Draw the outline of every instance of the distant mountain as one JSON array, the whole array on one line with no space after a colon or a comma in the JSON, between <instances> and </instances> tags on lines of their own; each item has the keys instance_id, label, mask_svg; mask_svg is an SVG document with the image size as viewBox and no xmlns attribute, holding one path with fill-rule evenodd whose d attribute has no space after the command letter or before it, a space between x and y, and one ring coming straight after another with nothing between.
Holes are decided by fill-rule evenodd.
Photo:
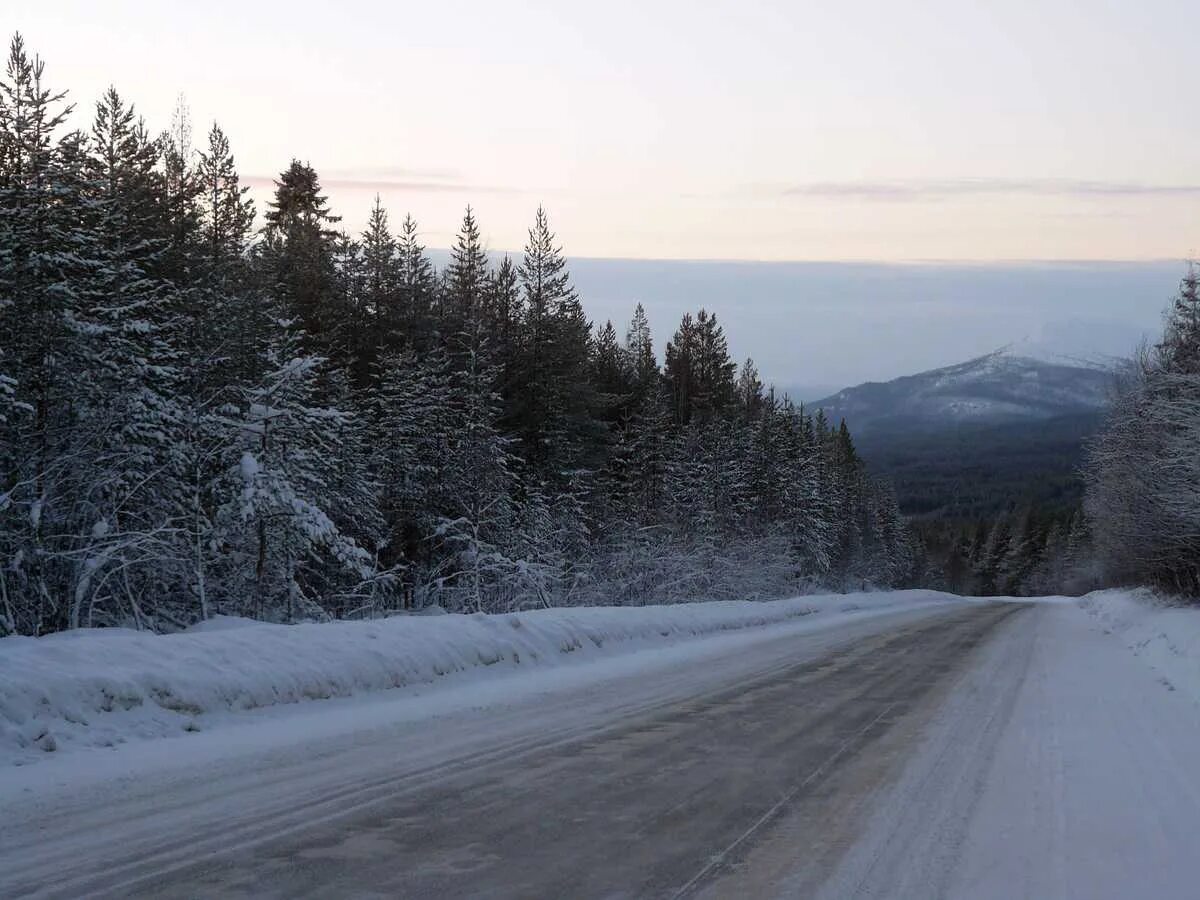
<instances>
[{"instance_id":1,"label":"distant mountain","mask_svg":"<svg viewBox=\"0 0 1200 900\"><path fill-rule=\"evenodd\" d=\"M947 427L997 425L1050 420L1058 418L1098 415L1106 405L1113 375L1103 368L1035 358L1004 348L969 361L880 383L871 382L845 389L812 405L824 409L827 417L835 423L844 418L857 438L880 432L942 429Z\"/></svg>"},{"instance_id":2,"label":"distant mountain","mask_svg":"<svg viewBox=\"0 0 1200 900\"><path fill-rule=\"evenodd\" d=\"M986 519L1017 505L1032 503L1042 508L1068 510L1079 503L1083 487L1079 472L1087 439L1101 423L1113 377L1109 369L1029 355L1037 351L1027 345L1019 353L1008 347L966 362L881 383L868 383L841 391L816 403L834 423L845 417L859 451L874 470L892 478L903 512L917 518Z\"/></svg>"}]
</instances>

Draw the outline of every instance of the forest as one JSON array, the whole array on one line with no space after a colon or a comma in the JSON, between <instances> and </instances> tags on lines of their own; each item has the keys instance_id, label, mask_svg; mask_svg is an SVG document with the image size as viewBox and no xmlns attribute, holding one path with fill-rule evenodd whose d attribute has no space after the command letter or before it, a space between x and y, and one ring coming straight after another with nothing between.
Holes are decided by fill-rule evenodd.
<instances>
[{"instance_id":1,"label":"forest","mask_svg":"<svg viewBox=\"0 0 1200 900\"><path fill-rule=\"evenodd\" d=\"M395 226L378 200L361 235L342 231L312 166L294 158L278 175L273 198L259 214L240 179L230 141L215 123L195 141L186 107L158 134L114 88L106 92L78 129L69 95L48 80L43 62L15 36L0 89L0 636L109 625L170 632L222 613L285 623L429 610L488 612L557 605L634 604L783 596L808 589L904 585L920 579L922 554L888 484L870 475L845 427L808 414L761 382L751 359L735 364L718 317L702 309L678 322L659 362L647 314L639 304L625 327L589 322L546 212L538 208L521 255L491 254L469 207L446 266L434 268L411 215Z\"/></svg>"}]
</instances>

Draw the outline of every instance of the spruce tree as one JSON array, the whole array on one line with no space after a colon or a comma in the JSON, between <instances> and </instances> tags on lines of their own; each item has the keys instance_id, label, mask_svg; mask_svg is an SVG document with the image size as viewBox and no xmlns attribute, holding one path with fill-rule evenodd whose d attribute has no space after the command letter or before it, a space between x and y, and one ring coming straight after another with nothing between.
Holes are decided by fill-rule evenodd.
<instances>
[{"instance_id":1,"label":"spruce tree","mask_svg":"<svg viewBox=\"0 0 1200 900\"><path fill-rule=\"evenodd\" d=\"M686 313L672 340L667 346L664 373L673 394L676 418L680 424L690 423L695 416L704 421L721 413L733 402L735 393L734 376L737 365L730 359L726 339L716 317L701 309L695 318Z\"/></svg>"},{"instance_id":2,"label":"spruce tree","mask_svg":"<svg viewBox=\"0 0 1200 900\"><path fill-rule=\"evenodd\" d=\"M404 330L402 285L398 247L389 229L387 215L377 194L366 225L357 245L349 281L350 299L347 314L347 335L353 381L356 386L363 387L370 381L381 355L399 350L398 338Z\"/></svg>"},{"instance_id":3,"label":"spruce tree","mask_svg":"<svg viewBox=\"0 0 1200 900\"><path fill-rule=\"evenodd\" d=\"M462 353L471 349L466 345L476 331L476 325L482 318L489 285L489 266L478 223L471 208L467 207L445 275L440 314L440 326L443 336Z\"/></svg>"},{"instance_id":4,"label":"spruce tree","mask_svg":"<svg viewBox=\"0 0 1200 900\"><path fill-rule=\"evenodd\" d=\"M83 203L82 137L61 134L71 110L65 95L46 86L43 61L28 54L20 34L13 36L0 89L0 290L0 328L5 336L0 365L6 399L4 422L0 424L0 537L5 564L3 628L35 635L66 626L65 581L70 565L61 555L66 549L57 535L73 535L77 529L72 496L81 488L70 458L89 440L72 399L77 379L96 350L97 337L79 326L87 300L73 287L95 267L91 236L80 231L79 216Z\"/></svg>"},{"instance_id":5,"label":"spruce tree","mask_svg":"<svg viewBox=\"0 0 1200 900\"><path fill-rule=\"evenodd\" d=\"M285 315L296 320L301 329L302 347L340 360L345 358L342 312L339 308L334 259L339 234L333 227L341 219L330 212L326 196L322 194L318 176L312 166L293 160L276 181L274 199L268 204L259 252L265 289L277 299Z\"/></svg>"},{"instance_id":6,"label":"spruce tree","mask_svg":"<svg viewBox=\"0 0 1200 900\"><path fill-rule=\"evenodd\" d=\"M595 335L590 356L592 361L590 377L597 390L597 399L604 419L611 424L626 419L638 392L633 365L628 352L619 342L612 322L608 321Z\"/></svg>"},{"instance_id":7,"label":"spruce tree","mask_svg":"<svg viewBox=\"0 0 1200 900\"><path fill-rule=\"evenodd\" d=\"M180 420L178 357L173 341L171 300L178 287L167 280L169 232L161 199L164 190L158 166L162 146L150 138L133 110L111 87L98 104L88 146L87 169L88 224L95 237L98 266L78 285L89 292L82 325L103 338L85 382L76 392L96 437L85 465L92 466L91 522L79 541L80 567L73 585L70 618L73 627L92 614L98 602L135 604L141 578L156 586L161 578L160 560L167 556L163 534L179 519L181 490L170 457L179 438ZM102 593L101 588L122 583L108 580L109 567L124 566L124 593Z\"/></svg>"},{"instance_id":8,"label":"spruce tree","mask_svg":"<svg viewBox=\"0 0 1200 900\"><path fill-rule=\"evenodd\" d=\"M515 400L514 393L522 355L522 307L518 272L510 257L506 254L489 279L486 303L486 325L494 361L500 371L498 388L504 410L509 411L513 408Z\"/></svg>"},{"instance_id":9,"label":"spruce tree","mask_svg":"<svg viewBox=\"0 0 1200 900\"><path fill-rule=\"evenodd\" d=\"M417 224L410 215L405 217L397 241L400 314L396 334L388 337L395 347L408 346L418 351L425 351L432 346L435 328L434 314L437 286L436 274L419 239Z\"/></svg>"},{"instance_id":10,"label":"spruce tree","mask_svg":"<svg viewBox=\"0 0 1200 900\"><path fill-rule=\"evenodd\" d=\"M328 462L343 453L348 413L322 406L316 387L322 360L301 353L298 333L286 329L267 347L263 382L246 391L238 419L230 424L237 429L240 453L237 465L226 472L218 518L219 540L225 547L222 576L226 587L224 610L276 621L320 618L346 609L340 594L355 596L360 586L371 581L374 573L372 555L341 530L334 520L351 514L337 506L347 501Z\"/></svg>"},{"instance_id":11,"label":"spruce tree","mask_svg":"<svg viewBox=\"0 0 1200 900\"><path fill-rule=\"evenodd\" d=\"M565 260L543 208L539 208L525 248L519 272L524 297L523 358L514 379L514 408L510 419L522 445L522 455L541 477L562 481L573 470L591 463L589 449L603 432L594 417L597 402L588 372L591 329L569 277Z\"/></svg>"},{"instance_id":12,"label":"spruce tree","mask_svg":"<svg viewBox=\"0 0 1200 900\"><path fill-rule=\"evenodd\" d=\"M648 319L642 304L638 303L626 333L625 346L631 368L638 399L644 398L655 386L661 374L654 352L652 335Z\"/></svg>"},{"instance_id":13,"label":"spruce tree","mask_svg":"<svg viewBox=\"0 0 1200 900\"><path fill-rule=\"evenodd\" d=\"M759 377L757 368L751 358L747 358L738 377L736 388L737 401L746 419L752 421L758 416L764 407L763 384Z\"/></svg>"}]
</instances>

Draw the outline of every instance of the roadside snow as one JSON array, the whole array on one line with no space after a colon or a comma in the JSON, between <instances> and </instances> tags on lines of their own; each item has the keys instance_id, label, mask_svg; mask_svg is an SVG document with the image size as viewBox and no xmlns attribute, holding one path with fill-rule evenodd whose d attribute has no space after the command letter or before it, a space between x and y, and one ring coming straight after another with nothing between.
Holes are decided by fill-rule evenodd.
<instances>
[{"instance_id":1,"label":"roadside snow","mask_svg":"<svg viewBox=\"0 0 1200 900\"><path fill-rule=\"evenodd\" d=\"M553 609L495 616L477 615L405 616L373 621L283 626L222 617L182 634L158 635L120 629L70 631L38 639L17 637L0 638L0 765L30 763L70 748L107 747L138 739L150 739L209 729L214 720L285 704L359 695L440 681L444 676L493 678L498 670L549 666L665 646L693 638L769 626L817 615L831 621L955 600L933 592L913 591L860 595L824 595L769 602L719 602L647 607Z\"/></svg>"},{"instance_id":2,"label":"roadside snow","mask_svg":"<svg viewBox=\"0 0 1200 900\"><path fill-rule=\"evenodd\" d=\"M1162 678L1112 637L1118 635L1142 657L1151 657L1195 681L1200 613L1154 606L1143 593L1103 592L1080 601L1045 597L1000 630L979 652L976 665L966 670L924 730L924 737L896 782L877 799L871 820L821 897L968 897L983 900L1023 897L1101 900L1136 897L1194 899L1200 881L1200 861L1195 834L1200 800L1200 773L1195 764L1195 748L1200 745L1200 715L1188 696L1165 689Z\"/></svg>"},{"instance_id":3,"label":"roadside snow","mask_svg":"<svg viewBox=\"0 0 1200 900\"><path fill-rule=\"evenodd\" d=\"M1200 609L1162 597L1147 589L1135 590L1109 590L1092 593L1079 600L1079 606L1094 617L1103 630L1115 636L1158 675L1161 682L1170 690L1177 690L1200 704Z\"/></svg>"}]
</instances>

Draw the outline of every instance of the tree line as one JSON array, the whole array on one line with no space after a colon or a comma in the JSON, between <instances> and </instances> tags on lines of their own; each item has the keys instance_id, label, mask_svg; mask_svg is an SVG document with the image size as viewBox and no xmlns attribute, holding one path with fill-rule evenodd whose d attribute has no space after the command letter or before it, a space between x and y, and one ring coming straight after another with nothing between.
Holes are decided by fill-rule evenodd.
<instances>
[{"instance_id":1,"label":"tree line","mask_svg":"<svg viewBox=\"0 0 1200 900\"><path fill-rule=\"evenodd\" d=\"M1066 511L1033 503L1021 503L992 517L962 520L932 520L914 524L915 532L920 536L925 567L920 582L923 586L971 596L1034 596L1081 593L1095 586L1091 533L1087 519L1080 508Z\"/></svg>"},{"instance_id":2,"label":"tree line","mask_svg":"<svg viewBox=\"0 0 1200 900\"><path fill-rule=\"evenodd\" d=\"M544 209L538 210L520 258L489 255L469 207L445 267L433 266L410 215L394 230L378 198L361 235L341 231L312 167L295 159L280 175L261 219L241 182L229 140L215 124L195 147L186 110L155 136L114 88L101 97L87 130L71 129L72 106L16 35L0 87L0 596L0 633L38 634L96 624L170 630L222 613L285 621L380 615L435 606L450 610L497 611L558 604L620 604L774 596L815 585L895 585L913 578L917 551L889 488L865 470L847 429L813 416L763 385L751 360L735 365L715 314L684 315L658 363L647 312L638 304L626 329L589 323Z\"/></svg>"}]
</instances>

